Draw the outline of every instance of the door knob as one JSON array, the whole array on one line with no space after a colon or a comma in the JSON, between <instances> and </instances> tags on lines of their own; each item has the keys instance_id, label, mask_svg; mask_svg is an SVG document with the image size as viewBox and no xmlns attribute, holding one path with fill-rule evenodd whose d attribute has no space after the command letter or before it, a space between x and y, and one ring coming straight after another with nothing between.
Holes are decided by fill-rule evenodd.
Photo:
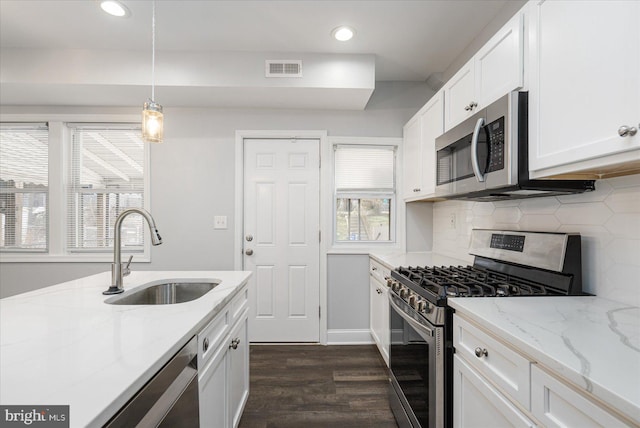
<instances>
[{"instance_id":1,"label":"door knob","mask_svg":"<svg viewBox=\"0 0 640 428\"><path fill-rule=\"evenodd\" d=\"M245 252L246 255L251 256L253 254L253 250L251 249L247 249Z\"/></svg>"},{"instance_id":2,"label":"door knob","mask_svg":"<svg viewBox=\"0 0 640 428\"><path fill-rule=\"evenodd\" d=\"M637 132L637 128L634 127L622 126L618 129L618 132L619 136L623 137L630 136L634 136Z\"/></svg>"}]
</instances>

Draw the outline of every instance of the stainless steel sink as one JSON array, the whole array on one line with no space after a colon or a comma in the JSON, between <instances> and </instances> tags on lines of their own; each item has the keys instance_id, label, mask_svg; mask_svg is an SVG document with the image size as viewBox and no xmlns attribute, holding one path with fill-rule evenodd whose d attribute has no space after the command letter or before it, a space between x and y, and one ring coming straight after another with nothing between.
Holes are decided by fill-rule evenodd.
<instances>
[{"instance_id":1,"label":"stainless steel sink","mask_svg":"<svg viewBox=\"0 0 640 428\"><path fill-rule=\"evenodd\" d=\"M134 290L129 294L125 292L124 294L107 299L105 303L117 305L158 305L182 303L191 301L199 298L217 286L221 282L217 281L201 281L197 282L168 282L151 285L140 289Z\"/></svg>"}]
</instances>

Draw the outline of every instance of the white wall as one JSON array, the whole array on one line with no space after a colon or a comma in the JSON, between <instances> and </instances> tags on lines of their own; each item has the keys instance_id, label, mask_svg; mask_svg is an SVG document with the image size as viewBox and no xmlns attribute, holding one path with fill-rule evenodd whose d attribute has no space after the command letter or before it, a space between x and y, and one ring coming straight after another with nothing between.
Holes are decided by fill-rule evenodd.
<instances>
[{"instance_id":1,"label":"white wall","mask_svg":"<svg viewBox=\"0 0 640 428\"><path fill-rule=\"evenodd\" d=\"M635 306L640 306L640 224L640 175L629 176L596 181L596 191L585 194L511 201L487 202L447 201L434 203L434 251L473 262L473 257L467 253L472 228L495 228L513 230L580 232L582 239L583 288L587 292ZM450 228L450 219L453 214L456 218L456 228Z\"/></svg>"},{"instance_id":2,"label":"white wall","mask_svg":"<svg viewBox=\"0 0 640 428\"><path fill-rule=\"evenodd\" d=\"M364 111L211 109L201 108L173 108L165 105L165 143L151 146L151 210L164 241L163 245L151 248L152 263L132 263L133 270L233 270L235 142L235 130L327 130L330 136L401 137L403 124L434 94L425 84L416 82L394 83L378 82L374 95ZM111 269L109 263L0 263L0 298ZM139 114L139 109L50 107L5 107L0 108L0 114L17 113L72 113ZM364 317L368 317L368 304L359 310L346 314L342 325L331 324L333 328L360 328ZM217 215L227 215L228 230L213 230L213 218ZM366 281L347 285L358 289L353 292L359 296L369 288ZM334 284L328 283L328 294L339 300L339 294L332 291ZM328 302L330 312L335 302Z\"/></svg>"}]
</instances>

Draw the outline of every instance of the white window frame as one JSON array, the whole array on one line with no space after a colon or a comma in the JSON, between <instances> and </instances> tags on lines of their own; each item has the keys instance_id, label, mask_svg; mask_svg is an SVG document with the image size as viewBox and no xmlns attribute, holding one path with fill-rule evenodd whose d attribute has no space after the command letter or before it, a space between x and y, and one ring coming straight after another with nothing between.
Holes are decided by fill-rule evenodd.
<instances>
[{"instance_id":1,"label":"white window frame","mask_svg":"<svg viewBox=\"0 0 640 428\"><path fill-rule=\"evenodd\" d=\"M71 142L71 129L67 127L66 123L130 123L135 126L141 124L139 115L61 114L40 115L3 114L0 118L1 122L47 122L49 126L49 236L48 253L32 253L0 252L0 262L41 262L113 262L113 249L103 252L78 253L66 251L67 218L67 185L69 178L70 158L69 153ZM150 148L146 143L145 147L144 196L144 208L150 211ZM142 253L134 253L134 262L151 262L151 248L148 228L145 227L144 249Z\"/></svg>"},{"instance_id":2,"label":"white window frame","mask_svg":"<svg viewBox=\"0 0 640 428\"><path fill-rule=\"evenodd\" d=\"M329 173L330 181L324 184L330 186L331 191L326 193L333 199L326 205L332 209L330 216L331 227L327 229L331 231L329 254L365 254L371 251L404 251L405 245L405 206L404 201L400 199L399 190L402 184L400 171L399 167L402 163L400 147L402 143L402 138L370 137L329 137L329 144L330 156L325 157L330 160ZM392 199L390 209L390 241L336 241L336 202L335 179L335 147L340 145L383 146L395 146L395 193Z\"/></svg>"}]
</instances>

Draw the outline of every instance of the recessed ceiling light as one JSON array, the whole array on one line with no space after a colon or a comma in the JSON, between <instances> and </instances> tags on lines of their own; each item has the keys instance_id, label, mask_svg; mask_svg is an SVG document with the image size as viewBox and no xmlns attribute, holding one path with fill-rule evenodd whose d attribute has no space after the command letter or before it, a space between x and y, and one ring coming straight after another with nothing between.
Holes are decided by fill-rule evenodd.
<instances>
[{"instance_id":1,"label":"recessed ceiling light","mask_svg":"<svg viewBox=\"0 0 640 428\"><path fill-rule=\"evenodd\" d=\"M347 41L351 39L354 35L356 31L352 28L347 26L336 27L332 32L332 34L335 39L339 41Z\"/></svg>"},{"instance_id":2,"label":"recessed ceiling light","mask_svg":"<svg viewBox=\"0 0 640 428\"><path fill-rule=\"evenodd\" d=\"M113 16L120 17L126 17L130 16L130 12L128 8L121 2L116 0L102 0L100 4L101 9L107 13Z\"/></svg>"}]
</instances>

